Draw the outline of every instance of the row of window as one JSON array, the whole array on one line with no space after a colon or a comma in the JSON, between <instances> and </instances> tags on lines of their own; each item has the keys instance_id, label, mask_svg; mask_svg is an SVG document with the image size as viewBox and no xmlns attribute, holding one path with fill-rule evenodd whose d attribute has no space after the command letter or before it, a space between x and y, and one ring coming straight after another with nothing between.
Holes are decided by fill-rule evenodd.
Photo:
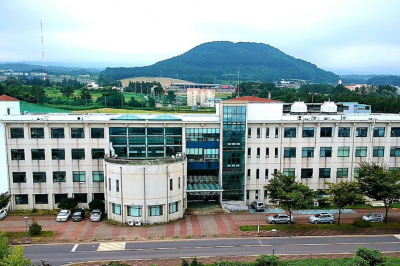
<instances>
[{"instance_id":1,"label":"row of window","mask_svg":"<svg viewBox=\"0 0 400 266\"><path fill-rule=\"evenodd\" d=\"M284 127L284 138L296 138L297 134L297 127ZM302 127L302 137L306 138L315 136L315 127ZM320 137L333 137L333 127L320 127ZM368 127L357 127L355 133L355 137L367 137L368 133ZM386 131L385 127L374 127L373 130L373 137L385 137L385 131ZM337 137L350 137L350 127L339 127L338 133ZM392 127L390 131L390 137L400 137L400 127ZM261 128L257 128L256 131L257 132L256 137L261 139ZM275 127L275 131L274 132L275 138L278 138L279 127ZM248 128L248 138L252 138L252 128ZM269 138L270 134L270 129L266 127L266 138Z\"/></svg>"},{"instance_id":2,"label":"row of window","mask_svg":"<svg viewBox=\"0 0 400 266\"><path fill-rule=\"evenodd\" d=\"M182 134L182 128L180 127L170 127L166 128L162 127L152 127L146 128L142 127L138 128L128 127L130 128L122 127L110 127L109 132L111 137L112 136L122 136L151 135L158 135L162 136L167 135L174 135L181 136Z\"/></svg>"},{"instance_id":3,"label":"row of window","mask_svg":"<svg viewBox=\"0 0 400 266\"><path fill-rule=\"evenodd\" d=\"M127 206L127 216L136 217L141 217L142 215L142 206L140 205L130 205L132 206ZM163 214L163 206L165 205L152 205L148 206L148 215L151 216L162 216ZM112 203L112 213L117 215L121 215L121 204ZM176 201L178 202L169 203L169 214L175 213L178 212L178 203L180 202Z\"/></svg>"},{"instance_id":4,"label":"row of window","mask_svg":"<svg viewBox=\"0 0 400 266\"><path fill-rule=\"evenodd\" d=\"M13 183L26 183L27 181L27 176L26 172L14 172L12 173L13 179ZM33 172L32 174L33 182L36 183L42 183L47 182L47 177L46 172ZM66 182L66 171L53 171L52 176L53 182ZM84 171L73 171L72 174L73 178L73 182L86 182L86 172ZM92 171L92 178L93 182L103 182L104 180L104 172L102 171Z\"/></svg>"},{"instance_id":5,"label":"row of window","mask_svg":"<svg viewBox=\"0 0 400 266\"><path fill-rule=\"evenodd\" d=\"M34 199L34 204L48 204L49 202L49 195L47 194L35 194L33 195ZM16 194L18 195L14 195L15 199L15 204L18 205L22 205L29 204L29 195L25 194ZM88 194L86 193L76 193L72 196L80 203L88 203ZM62 199L67 198L68 198L68 194L66 193L64 194L54 194L54 203L56 204L60 203ZM104 200L104 193L92 193L92 200L96 199L103 200Z\"/></svg>"},{"instance_id":6,"label":"row of window","mask_svg":"<svg viewBox=\"0 0 400 266\"><path fill-rule=\"evenodd\" d=\"M284 158L296 158L296 147L284 147ZM315 147L302 147L302 157L307 158L314 157L314 153ZM337 157L350 157L350 147L338 147ZM332 157L332 147L320 147L320 157ZM385 147L379 146L373 148L373 157L384 157ZM355 157L367 157L367 147L356 147L355 152ZM390 157L400 157L400 147L391 147L390 152ZM256 154L257 158L261 158L261 149L257 147L257 152ZM265 155L266 158L269 158L269 148L266 148ZM252 154L251 152L251 148L248 148L248 158L251 158ZM275 152L274 154L275 158L278 158L278 148L275 148Z\"/></svg>"},{"instance_id":7,"label":"row of window","mask_svg":"<svg viewBox=\"0 0 400 266\"><path fill-rule=\"evenodd\" d=\"M24 128L20 127L13 127L15 128L10 128L10 134L11 138L24 138ZM51 138L65 138L65 135L64 128L51 128L51 132L50 134ZM44 138L44 128L30 128L30 137L33 138ZM71 138L84 138L84 128L71 128ZM104 138L104 128L91 128L91 138Z\"/></svg>"},{"instance_id":8,"label":"row of window","mask_svg":"<svg viewBox=\"0 0 400 266\"><path fill-rule=\"evenodd\" d=\"M25 150L23 149L11 149L11 160L25 160ZM65 149L52 149L51 152L51 156L52 160L65 160ZM31 149L31 152L32 160L45 160L45 149ZM72 159L78 160L82 160L85 159L85 149L71 149L71 155ZM92 149L91 150L91 158L94 159L103 159L105 154L105 153L104 149L100 148L94 148Z\"/></svg>"}]
</instances>

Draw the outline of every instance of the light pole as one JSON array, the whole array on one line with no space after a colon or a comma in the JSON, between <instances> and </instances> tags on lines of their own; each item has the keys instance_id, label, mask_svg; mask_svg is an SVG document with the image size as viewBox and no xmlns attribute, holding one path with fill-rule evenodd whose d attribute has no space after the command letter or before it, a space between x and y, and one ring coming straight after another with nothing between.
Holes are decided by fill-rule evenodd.
<instances>
[{"instance_id":1,"label":"light pole","mask_svg":"<svg viewBox=\"0 0 400 266\"><path fill-rule=\"evenodd\" d=\"M26 243L29 244L30 243L29 239L28 228L28 221L29 217L27 216L24 217L24 218L26 222Z\"/></svg>"},{"instance_id":2,"label":"light pole","mask_svg":"<svg viewBox=\"0 0 400 266\"><path fill-rule=\"evenodd\" d=\"M278 231L276 229L272 229L271 231L273 234L273 255L275 255L275 233Z\"/></svg>"}]
</instances>

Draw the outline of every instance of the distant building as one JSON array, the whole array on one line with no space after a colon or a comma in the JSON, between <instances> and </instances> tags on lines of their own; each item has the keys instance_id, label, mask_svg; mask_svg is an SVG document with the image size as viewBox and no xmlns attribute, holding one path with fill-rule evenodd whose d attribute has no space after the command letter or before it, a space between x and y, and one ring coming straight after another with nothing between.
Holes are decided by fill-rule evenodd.
<instances>
[{"instance_id":1,"label":"distant building","mask_svg":"<svg viewBox=\"0 0 400 266\"><path fill-rule=\"evenodd\" d=\"M95 90L99 89L99 85L95 82L89 82L91 83L87 83L87 89L90 90Z\"/></svg>"},{"instance_id":2,"label":"distant building","mask_svg":"<svg viewBox=\"0 0 400 266\"><path fill-rule=\"evenodd\" d=\"M206 84L188 83L171 83L169 87L170 90L181 90L193 88L204 89L218 89L222 86L219 84Z\"/></svg>"},{"instance_id":3,"label":"distant building","mask_svg":"<svg viewBox=\"0 0 400 266\"><path fill-rule=\"evenodd\" d=\"M368 89L371 87L372 87L372 85L364 84L347 84L349 85L344 85L348 90L355 91L356 88L359 88L364 87Z\"/></svg>"},{"instance_id":4,"label":"distant building","mask_svg":"<svg viewBox=\"0 0 400 266\"><path fill-rule=\"evenodd\" d=\"M187 105L190 106L197 106L198 104L203 105L205 104L207 99L211 99L210 100L215 98L215 90L213 89L200 89L190 88L188 89L187 90Z\"/></svg>"}]
</instances>

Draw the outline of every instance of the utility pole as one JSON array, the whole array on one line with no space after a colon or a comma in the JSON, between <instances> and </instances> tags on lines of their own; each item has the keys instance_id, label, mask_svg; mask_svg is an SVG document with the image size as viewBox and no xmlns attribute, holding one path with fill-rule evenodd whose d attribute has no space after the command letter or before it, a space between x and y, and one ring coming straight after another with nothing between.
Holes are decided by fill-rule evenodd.
<instances>
[{"instance_id":1,"label":"utility pole","mask_svg":"<svg viewBox=\"0 0 400 266\"><path fill-rule=\"evenodd\" d=\"M237 99L239 97L240 85L240 67L238 67L238 78L237 93Z\"/></svg>"},{"instance_id":2,"label":"utility pole","mask_svg":"<svg viewBox=\"0 0 400 266\"><path fill-rule=\"evenodd\" d=\"M255 84L250 86L252 86L253 87L252 92L253 96L255 96L255 93L259 91L258 87L261 86L259 84Z\"/></svg>"}]
</instances>

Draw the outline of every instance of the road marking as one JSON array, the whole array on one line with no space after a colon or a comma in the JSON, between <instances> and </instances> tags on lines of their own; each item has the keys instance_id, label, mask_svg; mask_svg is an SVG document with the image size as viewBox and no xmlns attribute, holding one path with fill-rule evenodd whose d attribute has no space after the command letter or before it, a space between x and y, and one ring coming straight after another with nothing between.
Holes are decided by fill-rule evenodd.
<instances>
[{"instance_id":1,"label":"road marking","mask_svg":"<svg viewBox=\"0 0 400 266\"><path fill-rule=\"evenodd\" d=\"M75 244L71 251L71 252L75 252L77 248L79 245L80 244Z\"/></svg>"},{"instance_id":2,"label":"road marking","mask_svg":"<svg viewBox=\"0 0 400 266\"><path fill-rule=\"evenodd\" d=\"M258 243L262 246L263 245L260 239L258 239Z\"/></svg>"},{"instance_id":3,"label":"road marking","mask_svg":"<svg viewBox=\"0 0 400 266\"><path fill-rule=\"evenodd\" d=\"M125 250L126 242L113 242L111 243L100 243L99 247L98 247L97 251L112 251L121 250Z\"/></svg>"},{"instance_id":4,"label":"road marking","mask_svg":"<svg viewBox=\"0 0 400 266\"><path fill-rule=\"evenodd\" d=\"M395 235L393 236L397 238L400 239L400 235L396 234L398 235Z\"/></svg>"}]
</instances>

